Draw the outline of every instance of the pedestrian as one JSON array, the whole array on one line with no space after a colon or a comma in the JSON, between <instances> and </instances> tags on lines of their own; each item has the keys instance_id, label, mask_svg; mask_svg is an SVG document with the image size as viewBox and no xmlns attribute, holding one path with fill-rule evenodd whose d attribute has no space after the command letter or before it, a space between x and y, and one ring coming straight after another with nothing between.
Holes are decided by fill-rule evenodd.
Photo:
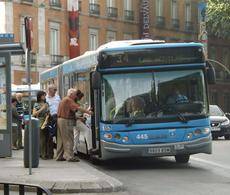
<instances>
[{"instance_id":1,"label":"pedestrian","mask_svg":"<svg viewBox=\"0 0 230 195\"><path fill-rule=\"evenodd\" d=\"M56 85L52 84L48 86L48 87L47 93L46 100L49 105L50 113L50 120L49 118L50 127L52 127L53 128L49 128L50 132L50 134L53 138L53 139L56 144L57 136L56 138L57 132L57 113L59 104L61 100L59 95L57 93L57 89Z\"/></svg>"},{"instance_id":2,"label":"pedestrian","mask_svg":"<svg viewBox=\"0 0 230 195\"><path fill-rule=\"evenodd\" d=\"M18 111L17 113L17 109L16 107L17 101L16 97L12 97L11 100L12 117L12 149L15 150L20 149L20 148L18 144L18 133L20 129L19 128L21 122L19 116Z\"/></svg>"},{"instance_id":3,"label":"pedestrian","mask_svg":"<svg viewBox=\"0 0 230 195\"><path fill-rule=\"evenodd\" d=\"M79 104L75 103L76 95L77 90L72 88L67 91L67 96L62 99L59 105L58 110L58 122L57 143L57 155L56 159L57 161L61 161L66 160L70 162L78 162L79 160L78 158L74 156L73 148L74 146L74 139L73 130L76 123L75 118L75 113L77 110L83 113L86 113L90 115L93 113L90 111L80 107Z\"/></svg>"},{"instance_id":4,"label":"pedestrian","mask_svg":"<svg viewBox=\"0 0 230 195\"><path fill-rule=\"evenodd\" d=\"M32 115L35 117L39 119L40 125L40 157L45 160L48 159L52 159L53 157L53 143L52 139L50 139L49 133L45 127L44 123L47 123L49 115L49 106L47 102L46 101L46 93L43 91L38 91L37 94L37 102L35 102Z\"/></svg>"},{"instance_id":5,"label":"pedestrian","mask_svg":"<svg viewBox=\"0 0 230 195\"><path fill-rule=\"evenodd\" d=\"M89 152L92 151L92 133L90 127L87 126L86 123L87 118L84 116L82 112L78 111L75 113L76 119L76 128L74 130L74 153L76 156L77 152L77 146L79 143L79 139L80 135L83 135L87 143L87 148ZM82 104L80 102L83 97L84 97L84 93L83 93L79 90L77 90L76 97L77 95L75 102L80 105Z\"/></svg>"},{"instance_id":6,"label":"pedestrian","mask_svg":"<svg viewBox=\"0 0 230 195\"><path fill-rule=\"evenodd\" d=\"M16 98L17 100L16 107L19 117L20 123L18 123L18 130L17 137L18 149L23 149L22 142L22 126L23 122L24 110L24 105L22 99L23 96L22 93L16 93Z\"/></svg>"}]
</instances>

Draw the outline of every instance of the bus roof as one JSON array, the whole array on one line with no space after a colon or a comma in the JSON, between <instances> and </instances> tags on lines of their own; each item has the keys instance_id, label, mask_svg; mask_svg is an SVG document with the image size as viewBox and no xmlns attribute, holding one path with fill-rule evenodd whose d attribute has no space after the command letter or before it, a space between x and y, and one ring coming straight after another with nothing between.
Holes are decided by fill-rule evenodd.
<instances>
[{"instance_id":1,"label":"bus roof","mask_svg":"<svg viewBox=\"0 0 230 195\"><path fill-rule=\"evenodd\" d=\"M145 49L152 48L166 48L189 47L200 47L204 46L200 43L191 42L187 43L171 43L153 42L149 42L141 44L141 41L140 44L116 44L116 46L112 47L102 47L104 48L99 50L102 51L109 51L114 50L112 51L127 50L133 50L145 48Z\"/></svg>"},{"instance_id":2,"label":"bus roof","mask_svg":"<svg viewBox=\"0 0 230 195\"><path fill-rule=\"evenodd\" d=\"M40 81L51 79L57 77L58 73L58 69L59 65L55 66L51 68L50 68L47 70L43 71L40 75Z\"/></svg>"},{"instance_id":3,"label":"bus roof","mask_svg":"<svg viewBox=\"0 0 230 195\"><path fill-rule=\"evenodd\" d=\"M95 67L97 65L98 61L97 62L98 51L87 51L82 55L67 61L62 64L61 66L63 73L64 74L68 74L70 72L76 71L80 72L88 70Z\"/></svg>"}]
</instances>

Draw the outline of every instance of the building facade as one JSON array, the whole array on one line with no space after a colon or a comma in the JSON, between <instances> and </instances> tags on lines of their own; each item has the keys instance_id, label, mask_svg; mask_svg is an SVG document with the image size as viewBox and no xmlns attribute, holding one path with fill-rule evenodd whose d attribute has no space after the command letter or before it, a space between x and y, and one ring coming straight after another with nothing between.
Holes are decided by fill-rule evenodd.
<instances>
[{"instance_id":1,"label":"building facade","mask_svg":"<svg viewBox=\"0 0 230 195\"><path fill-rule=\"evenodd\" d=\"M39 72L56 65L68 59L71 54L70 46L72 43L78 47L80 55L86 51L95 49L104 43L115 40L148 38L164 40L167 42L183 42L198 41L199 24L198 5L201 0L14 0L1 2L0 15L4 20L0 26L0 33L14 33L14 42L25 42L24 27L24 16L32 17L33 25L33 37L32 58L31 62L32 66L32 82L36 84L39 80ZM217 78L218 84L210 87L210 97L211 103L220 105L226 112L230 112L230 98L229 82L230 76L218 65L214 64L217 74ZM230 41L216 39L209 36L208 45L208 58L219 61L229 68L230 65ZM12 75L12 82L15 84L21 84L26 81L25 60L24 56L13 58ZM72 10L75 10L74 14L70 15ZM224 95L218 92L224 90ZM69 29L74 29L75 34Z\"/></svg>"}]
</instances>

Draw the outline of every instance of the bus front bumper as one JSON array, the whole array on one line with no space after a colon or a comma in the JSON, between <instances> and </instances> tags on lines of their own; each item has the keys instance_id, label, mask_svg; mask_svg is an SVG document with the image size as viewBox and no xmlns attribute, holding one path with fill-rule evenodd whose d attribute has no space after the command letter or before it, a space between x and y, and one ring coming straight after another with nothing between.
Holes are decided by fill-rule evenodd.
<instances>
[{"instance_id":1,"label":"bus front bumper","mask_svg":"<svg viewBox=\"0 0 230 195\"><path fill-rule=\"evenodd\" d=\"M101 142L101 149L102 159L122 158L137 157L147 157L154 156L152 157L169 156L174 156L180 154L193 154L202 153L211 154L212 152L212 146L211 135L207 136L209 137L200 138L192 141L182 142L171 143L159 144L134 145L125 145L114 143L107 142L103 140Z\"/></svg>"}]
</instances>

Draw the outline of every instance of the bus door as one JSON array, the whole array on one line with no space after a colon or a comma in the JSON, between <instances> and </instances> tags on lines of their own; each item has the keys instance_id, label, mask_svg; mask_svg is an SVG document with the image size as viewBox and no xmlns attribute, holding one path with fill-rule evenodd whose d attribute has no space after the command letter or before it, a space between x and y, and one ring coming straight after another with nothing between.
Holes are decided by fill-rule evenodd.
<instances>
[{"instance_id":1,"label":"bus door","mask_svg":"<svg viewBox=\"0 0 230 195\"><path fill-rule=\"evenodd\" d=\"M100 148L100 134L99 129L100 111L100 106L99 102L100 92L99 90L96 90L92 88L92 76L93 72L91 72L90 75L90 95L91 103L90 107L94 109L93 110L94 114L91 116L91 120L92 138L92 144L93 148Z\"/></svg>"}]
</instances>

